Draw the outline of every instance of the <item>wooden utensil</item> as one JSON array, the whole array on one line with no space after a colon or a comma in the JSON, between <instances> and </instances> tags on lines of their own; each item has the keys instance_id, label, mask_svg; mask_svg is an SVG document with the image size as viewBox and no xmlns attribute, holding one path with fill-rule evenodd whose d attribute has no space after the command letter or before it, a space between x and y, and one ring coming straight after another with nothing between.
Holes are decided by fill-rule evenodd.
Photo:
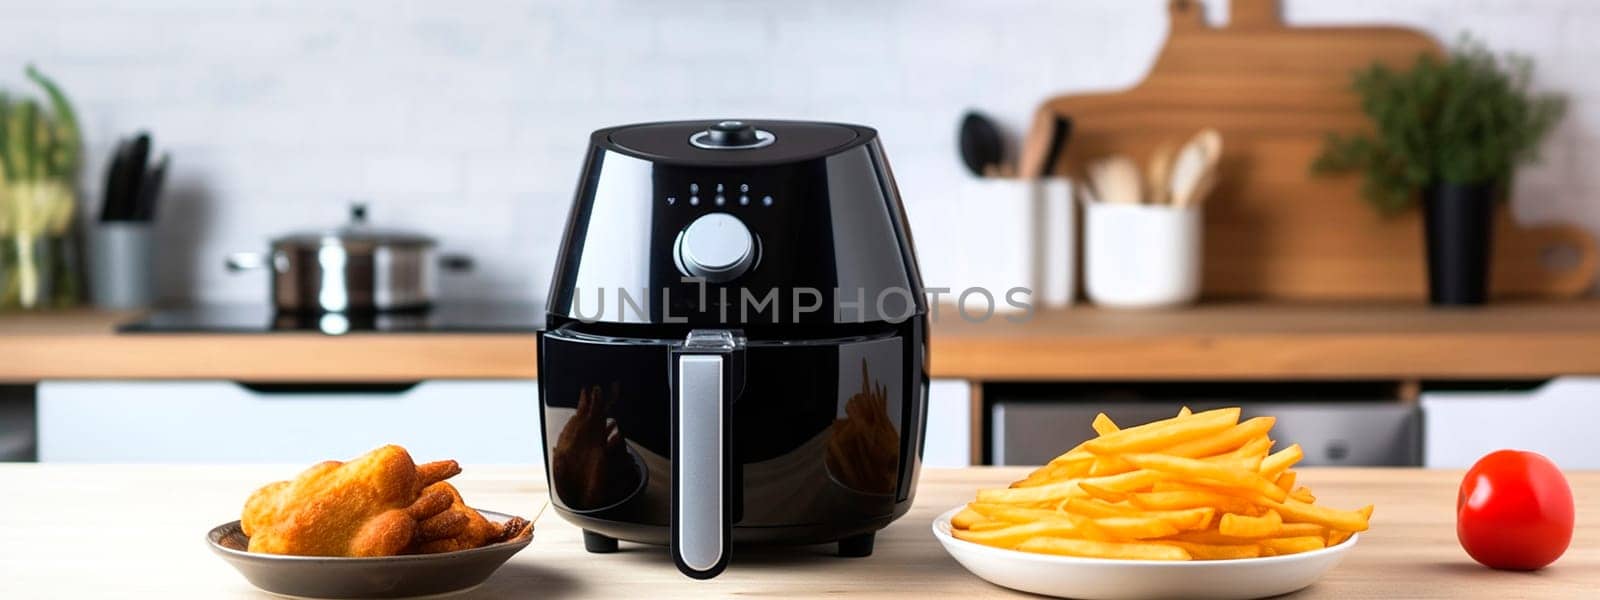
<instances>
[{"instance_id":1,"label":"wooden utensil","mask_svg":"<svg viewBox=\"0 0 1600 600\"><path fill-rule=\"evenodd\" d=\"M1100 200L1111 203L1140 204L1143 198L1142 183L1143 179L1137 166L1129 157L1121 155L1114 155L1102 159L1091 164L1088 168L1088 174L1096 193Z\"/></svg>"},{"instance_id":2,"label":"wooden utensil","mask_svg":"<svg viewBox=\"0 0 1600 600\"><path fill-rule=\"evenodd\" d=\"M1214 129L1207 128L1195 135L1178 152L1175 158L1168 190L1173 205L1180 207L1186 207L1201 202L1215 185L1217 165L1220 158L1222 144L1220 134Z\"/></svg>"},{"instance_id":3,"label":"wooden utensil","mask_svg":"<svg viewBox=\"0 0 1600 600\"><path fill-rule=\"evenodd\" d=\"M1061 96L1043 102L1033 120L1036 129L1060 115L1070 115L1075 123L1072 142L1052 172L1080 172L1096 158L1116 154L1145 156L1161 142L1186 137L1202 127L1214 127L1226 137L1228 159L1218 164L1217 183L1223 193L1205 212L1204 297L1289 300L1422 300L1427 298L1420 214L1381 217L1360 196L1360 175L1329 177L1308 171L1329 133L1360 130L1371 126L1350 86L1352 73L1377 61L1397 68L1411 64L1420 53L1440 54L1440 44L1420 31L1397 27L1287 27L1280 21L1277 0L1232 0L1229 25L1214 28L1204 23L1202 2L1172 0L1170 36L1144 81L1124 92ZM1491 294L1495 297L1572 298L1588 292L1600 267L1600 251L1587 231L1573 225L1518 226L1504 204L1499 209L1491 267ZM1021 164L1037 170L1045 154L1043 142L1028 147ZM1572 260L1546 262L1556 255Z\"/></svg>"},{"instance_id":4,"label":"wooden utensil","mask_svg":"<svg viewBox=\"0 0 1600 600\"><path fill-rule=\"evenodd\" d=\"M1169 142L1163 142L1153 152L1147 164L1146 173L1147 180L1146 187L1149 193L1146 202L1159 205L1168 204L1171 200L1171 183L1172 165L1177 148Z\"/></svg>"}]
</instances>

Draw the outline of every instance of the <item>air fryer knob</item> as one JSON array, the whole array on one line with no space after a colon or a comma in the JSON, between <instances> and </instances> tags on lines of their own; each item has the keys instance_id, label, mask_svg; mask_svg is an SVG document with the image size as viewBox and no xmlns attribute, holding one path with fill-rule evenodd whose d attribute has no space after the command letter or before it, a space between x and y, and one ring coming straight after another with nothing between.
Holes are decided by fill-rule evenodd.
<instances>
[{"instance_id":1,"label":"air fryer knob","mask_svg":"<svg viewBox=\"0 0 1600 600\"><path fill-rule=\"evenodd\" d=\"M743 222L731 214L718 212L701 216L680 231L674 247L675 261L683 274L693 277L701 277L711 282L719 283L733 280L747 272L756 262L758 251L757 240Z\"/></svg>"},{"instance_id":2,"label":"air fryer knob","mask_svg":"<svg viewBox=\"0 0 1600 600\"><path fill-rule=\"evenodd\" d=\"M753 144L758 141L755 128L741 121L722 121L710 127L707 141L713 145L722 146L744 146Z\"/></svg>"},{"instance_id":3,"label":"air fryer knob","mask_svg":"<svg viewBox=\"0 0 1600 600\"><path fill-rule=\"evenodd\" d=\"M731 150L750 149L764 147L773 143L775 137L771 132L759 129L753 125L742 121L726 120L718 122L691 136L690 143L697 147L712 150Z\"/></svg>"}]
</instances>

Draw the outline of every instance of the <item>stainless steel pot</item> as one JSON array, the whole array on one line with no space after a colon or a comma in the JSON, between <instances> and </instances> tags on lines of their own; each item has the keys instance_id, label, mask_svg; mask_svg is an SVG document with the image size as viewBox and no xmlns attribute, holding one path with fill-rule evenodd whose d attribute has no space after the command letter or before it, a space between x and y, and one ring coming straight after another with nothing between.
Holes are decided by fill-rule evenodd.
<instances>
[{"instance_id":1,"label":"stainless steel pot","mask_svg":"<svg viewBox=\"0 0 1600 600\"><path fill-rule=\"evenodd\" d=\"M273 239L268 254L246 252L229 255L226 263L229 271L240 272L270 267L272 275L272 300L277 311L300 313L339 312L383 312L427 309L432 303L437 291L437 271L441 264L434 239L421 234L381 229L368 225L365 204L353 204L349 223L336 229L294 233ZM444 257L443 266L452 270L470 269L471 261L462 256Z\"/></svg>"}]
</instances>

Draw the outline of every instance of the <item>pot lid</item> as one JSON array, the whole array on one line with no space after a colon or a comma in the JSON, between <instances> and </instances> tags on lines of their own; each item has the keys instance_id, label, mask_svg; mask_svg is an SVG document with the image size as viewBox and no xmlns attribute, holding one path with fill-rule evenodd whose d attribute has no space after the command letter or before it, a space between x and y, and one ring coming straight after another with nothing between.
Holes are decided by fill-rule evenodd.
<instances>
[{"instance_id":1,"label":"pot lid","mask_svg":"<svg viewBox=\"0 0 1600 600\"><path fill-rule=\"evenodd\" d=\"M293 232L274 239L273 244L280 244L306 246L319 246L332 245L372 247L381 246L431 246L436 243L432 237L419 233L408 231L375 227L368 223L366 203L353 203L350 208L350 219L346 224L336 228L320 230Z\"/></svg>"},{"instance_id":2,"label":"pot lid","mask_svg":"<svg viewBox=\"0 0 1600 600\"><path fill-rule=\"evenodd\" d=\"M870 128L838 123L768 120L741 120L726 119L635 124L596 131L593 140L596 144L656 162L727 166L770 164L805 160L836 153L873 138L875 134Z\"/></svg>"}]
</instances>

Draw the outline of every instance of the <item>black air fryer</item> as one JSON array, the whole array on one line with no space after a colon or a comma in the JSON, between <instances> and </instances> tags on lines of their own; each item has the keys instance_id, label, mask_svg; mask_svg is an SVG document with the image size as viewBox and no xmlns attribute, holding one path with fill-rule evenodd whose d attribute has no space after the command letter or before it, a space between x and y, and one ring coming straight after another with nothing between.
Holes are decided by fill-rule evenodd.
<instances>
[{"instance_id":1,"label":"black air fryer","mask_svg":"<svg viewBox=\"0 0 1600 600\"><path fill-rule=\"evenodd\" d=\"M855 125L776 121L686 121L612 127L594 132L554 273L545 330L539 337L539 387L551 498L562 516L583 528L589 552L614 552L618 540L669 546L680 571L695 578L711 578L725 569L732 545L746 543L837 544L840 556L869 556L876 532L906 512L914 495L925 427L927 399L927 307L902 204L875 130Z\"/></svg>"}]
</instances>

